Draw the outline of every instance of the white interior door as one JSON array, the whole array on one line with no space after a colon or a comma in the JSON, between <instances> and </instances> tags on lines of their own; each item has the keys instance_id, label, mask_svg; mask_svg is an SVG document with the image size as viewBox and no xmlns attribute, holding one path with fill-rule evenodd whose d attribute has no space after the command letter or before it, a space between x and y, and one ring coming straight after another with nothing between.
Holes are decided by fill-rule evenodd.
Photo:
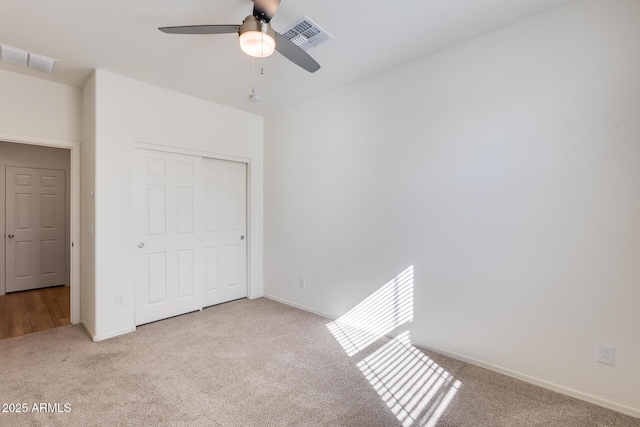
<instances>
[{"instance_id":1,"label":"white interior door","mask_svg":"<svg viewBox=\"0 0 640 427\"><path fill-rule=\"evenodd\" d=\"M6 266L6 292L20 291L64 284L66 275L65 248L66 219L65 215L66 171L35 168L15 167L7 166L6 171L6 222L5 226Z\"/></svg>"},{"instance_id":2,"label":"white interior door","mask_svg":"<svg viewBox=\"0 0 640 427\"><path fill-rule=\"evenodd\" d=\"M245 297L247 296L246 249L246 164L206 158L203 162L203 186L205 205L204 244L205 264L204 307Z\"/></svg>"},{"instance_id":3,"label":"white interior door","mask_svg":"<svg viewBox=\"0 0 640 427\"><path fill-rule=\"evenodd\" d=\"M138 325L201 309L202 305L202 279L203 273L202 241L197 225L202 222L201 158L146 150L136 150L135 218L136 242L135 257L135 323Z\"/></svg>"},{"instance_id":4,"label":"white interior door","mask_svg":"<svg viewBox=\"0 0 640 427\"><path fill-rule=\"evenodd\" d=\"M246 164L136 148L135 217L135 323L138 325L201 309L207 306L247 296L246 261Z\"/></svg>"}]
</instances>

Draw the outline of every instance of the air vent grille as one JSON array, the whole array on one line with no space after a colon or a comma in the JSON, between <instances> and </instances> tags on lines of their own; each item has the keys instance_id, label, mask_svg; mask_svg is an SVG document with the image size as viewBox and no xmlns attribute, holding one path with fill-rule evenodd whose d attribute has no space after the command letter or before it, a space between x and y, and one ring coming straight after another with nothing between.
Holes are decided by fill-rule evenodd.
<instances>
[{"instance_id":1,"label":"air vent grille","mask_svg":"<svg viewBox=\"0 0 640 427\"><path fill-rule=\"evenodd\" d=\"M2 61L48 73L52 72L54 66L57 61L54 59L43 56L5 45L0 45L0 58Z\"/></svg>"},{"instance_id":2,"label":"air vent grille","mask_svg":"<svg viewBox=\"0 0 640 427\"><path fill-rule=\"evenodd\" d=\"M305 50L308 50L318 46L334 38L331 35L312 21L312 20L305 16L286 28L281 34L286 38L290 40L295 44Z\"/></svg>"}]
</instances>

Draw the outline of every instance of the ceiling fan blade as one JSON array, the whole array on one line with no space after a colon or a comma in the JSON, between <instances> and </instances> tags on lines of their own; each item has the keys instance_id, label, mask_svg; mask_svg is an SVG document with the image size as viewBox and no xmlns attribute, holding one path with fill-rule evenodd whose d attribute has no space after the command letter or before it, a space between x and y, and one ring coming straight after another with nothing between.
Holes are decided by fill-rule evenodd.
<instances>
[{"instance_id":1,"label":"ceiling fan blade","mask_svg":"<svg viewBox=\"0 0 640 427\"><path fill-rule=\"evenodd\" d=\"M275 14L280 4L280 0L254 0L253 16L257 19L269 23Z\"/></svg>"},{"instance_id":2,"label":"ceiling fan blade","mask_svg":"<svg viewBox=\"0 0 640 427\"><path fill-rule=\"evenodd\" d=\"M161 32L172 34L215 34L238 33L240 25L193 25L191 26L184 26L162 27L158 28Z\"/></svg>"},{"instance_id":3,"label":"ceiling fan blade","mask_svg":"<svg viewBox=\"0 0 640 427\"><path fill-rule=\"evenodd\" d=\"M276 32L276 50L288 59L302 68L312 73L320 69L320 65L305 51L285 37Z\"/></svg>"}]
</instances>

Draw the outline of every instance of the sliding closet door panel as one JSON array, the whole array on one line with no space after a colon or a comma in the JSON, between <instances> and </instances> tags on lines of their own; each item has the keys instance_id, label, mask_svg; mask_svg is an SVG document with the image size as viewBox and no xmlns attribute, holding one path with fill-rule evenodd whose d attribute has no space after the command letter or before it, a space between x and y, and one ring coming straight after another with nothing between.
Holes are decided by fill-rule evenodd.
<instances>
[{"instance_id":1,"label":"sliding closet door panel","mask_svg":"<svg viewBox=\"0 0 640 427\"><path fill-rule=\"evenodd\" d=\"M202 305L203 250L202 239L196 225L201 222L202 202L202 162L200 157L136 149L135 205L135 294L135 321L138 325L201 309Z\"/></svg>"},{"instance_id":2,"label":"sliding closet door panel","mask_svg":"<svg viewBox=\"0 0 640 427\"><path fill-rule=\"evenodd\" d=\"M203 183L205 198L205 246L206 272L204 296L204 307L248 296L247 295L247 277L246 194L246 164L242 163L211 159L203 159Z\"/></svg>"}]
</instances>

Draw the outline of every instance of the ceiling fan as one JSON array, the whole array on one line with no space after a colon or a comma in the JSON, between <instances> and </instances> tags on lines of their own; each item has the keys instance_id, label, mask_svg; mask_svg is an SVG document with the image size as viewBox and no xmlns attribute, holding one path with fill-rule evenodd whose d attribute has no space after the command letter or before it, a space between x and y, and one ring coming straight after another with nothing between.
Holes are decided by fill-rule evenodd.
<instances>
[{"instance_id":1,"label":"ceiling fan","mask_svg":"<svg viewBox=\"0 0 640 427\"><path fill-rule=\"evenodd\" d=\"M239 34L239 42L242 50L249 55L255 57L266 57L271 55L275 50L300 67L312 73L320 69L320 65L308 54L301 48L272 28L269 23L277 10L281 0L253 0L254 4L253 13L245 18L242 24L234 25L202 25L159 27L160 31L171 34L220 34L235 33Z\"/></svg>"}]
</instances>

